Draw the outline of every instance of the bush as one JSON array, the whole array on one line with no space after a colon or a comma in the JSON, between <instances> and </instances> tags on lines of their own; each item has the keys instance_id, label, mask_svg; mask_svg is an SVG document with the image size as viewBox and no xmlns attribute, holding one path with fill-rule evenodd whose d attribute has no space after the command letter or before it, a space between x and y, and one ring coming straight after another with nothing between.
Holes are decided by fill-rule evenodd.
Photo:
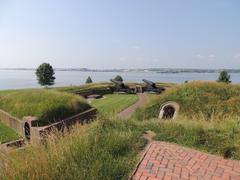
<instances>
[{"instance_id":1,"label":"bush","mask_svg":"<svg viewBox=\"0 0 240 180\"><path fill-rule=\"evenodd\" d=\"M86 80L86 84L89 84L93 82L90 76L88 76L88 78Z\"/></svg>"},{"instance_id":2,"label":"bush","mask_svg":"<svg viewBox=\"0 0 240 180\"><path fill-rule=\"evenodd\" d=\"M227 71L222 71L222 73L221 71L218 79L217 82L231 83L230 78L231 77L228 73Z\"/></svg>"}]
</instances>

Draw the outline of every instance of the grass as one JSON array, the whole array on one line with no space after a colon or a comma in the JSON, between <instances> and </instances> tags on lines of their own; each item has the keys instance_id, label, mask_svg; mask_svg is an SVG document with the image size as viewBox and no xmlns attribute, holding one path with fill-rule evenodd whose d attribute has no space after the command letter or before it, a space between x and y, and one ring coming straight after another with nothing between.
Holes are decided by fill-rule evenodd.
<instances>
[{"instance_id":1,"label":"grass","mask_svg":"<svg viewBox=\"0 0 240 180\"><path fill-rule=\"evenodd\" d=\"M53 88L56 90L62 92L64 92L76 94L82 94L89 93L89 92L93 94L101 94L102 91L104 91L109 88L113 87L113 84L109 83L91 83L93 84L89 84L78 86L73 86L61 87Z\"/></svg>"},{"instance_id":2,"label":"grass","mask_svg":"<svg viewBox=\"0 0 240 180\"><path fill-rule=\"evenodd\" d=\"M4 124L0 122L0 144L10 141L18 139L19 137L17 133L15 131L8 127Z\"/></svg>"},{"instance_id":3,"label":"grass","mask_svg":"<svg viewBox=\"0 0 240 180\"><path fill-rule=\"evenodd\" d=\"M89 93L92 94L104 94L105 90L110 88L114 87L114 84L112 83L94 83L90 84L82 85L78 86L74 86L60 87L52 88L54 89L61 92L73 93L74 94L83 94L91 92ZM162 87L173 87L177 84L171 83L165 83L157 82L156 85ZM137 86L145 86L145 83L124 83L128 86L134 87Z\"/></svg>"},{"instance_id":4,"label":"grass","mask_svg":"<svg viewBox=\"0 0 240 180\"><path fill-rule=\"evenodd\" d=\"M76 126L71 132L71 133L64 136L58 135L50 137L46 145L31 145L24 150L14 152L6 158L0 159L3 162L0 171L0 179L60 179L76 179L80 180L91 179L107 180L116 179L127 179L138 159L137 154L144 146L146 142L141 136L140 132L132 128L131 125L123 121L118 121L105 119L101 119L91 124L83 126Z\"/></svg>"},{"instance_id":5,"label":"grass","mask_svg":"<svg viewBox=\"0 0 240 180\"><path fill-rule=\"evenodd\" d=\"M93 100L91 101L91 105L98 109L98 110L101 114L110 116L111 115L115 115L128 107L133 104L138 100L138 96L133 94L108 94L110 95L105 95L103 99L99 99Z\"/></svg>"},{"instance_id":6,"label":"grass","mask_svg":"<svg viewBox=\"0 0 240 180\"><path fill-rule=\"evenodd\" d=\"M183 85L179 85L172 88L172 89L168 90L161 95L150 102L140 113L138 117L147 119L157 117L159 113L159 110L162 104L168 101L174 101L180 104L180 113L185 116L191 118L195 116L203 117L207 120L216 119L224 119L230 116L240 116L240 85L234 85L221 83L205 82L194 82L192 83L188 83Z\"/></svg>"},{"instance_id":7,"label":"grass","mask_svg":"<svg viewBox=\"0 0 240 180\"><path fill-rule=\"evenodd\" d=\"M84 99L78 96L65 93L59 92L53 90L39 89L32 89L30 90L20 90L4 91L0 91L0 108L14 116L15 116L21 119L25 116L34 116L38 118L41 125L46 124L60 120L84 111L85 110L91 108Z\"/></svg>"},{"instance_id":8,"label":"grass","mask_svg":"<svg viewBox=\"0 0 240 180\"><path fill-rule=\"evenodd\" d=\"M240 118L229 118L220 124L217 122L208 122L203 119L196 118L190 119L184 117L180 117L173 121L161 121L154 119L146 121L142 121L142 123L139 123L138 128L142 127L142 129L155 131L156 135L155 139L161 141L171 142L175 143L195 149L214 154L222 156L227 156L230 158L240 160Z\"/></svg>"},{"instance_id":9,"label":"grass","mask_svg":"<svg viewBox=\"0 0 240 180\"><path fill-rule=\"evenodd\" d=\"M229 118L220 125L217 126L215 122L209 122L197 119L191 120L182 117L174 121L160 121L155 119L144 121L133 120L123 121L116 119L99 119L91 124L83 126L76 126L70 133L63 136L58 134L50 137L45 145L32 145L21 151L17 151L12 153L5 158L0 159L3 163L2 169L0 169L0 179L80 179L128 179L139 158L138 154L147 143L142 137L143 132L150 129L156 133L156 140L172 142L185 146L211 153L224 156L226 154L230 155L232 159L240 159L240 146L239 148L240 134L239 125L240 119Z\"/></svg>"},{"instance_id":10,"label":"grass","mask_svg":"<svg viewBox=\"0 0 240 180\"><path fill-rule=\"evenodd\" d=\"M219 155L234 159L240 160L240 120L237 109L238 105L239 86L235 85L228 85L216 83L197 82L184 85L178 86L153 99L151 103L146 107L139 111L138 115L148 114L144 118L136 119L136 117L126 121L116 119L111 117L113 111L125 102L125 96L121 102L116 101L116 96L112 95L108 98L94 101L93 103L99 103L99 109L109 117L103 116L91 124L80 126L75 126L70 133L63 135L58 134L50 136L45 145L31 145L24 150L14 152L6 156L0 156L0 160L3 164L0 169L0 179L95 179L127 179L135 166L139 158L138 154L146 144L146 140L142 139L142 134L149 129L156 133L156 140L178 143L178 144L210 153ZM155 111L159 111L159 104L167 100L176 100L181 106L181 113L176 120L163 121L153 118L145 118L155 116ZM208 118L207 114L200 115L201 113L210 112L214 106L215 110L210 119ZM222 111L226 114L222 118ZM191 111L191 114L186 113Z\"/></svg>"}]
</instances>

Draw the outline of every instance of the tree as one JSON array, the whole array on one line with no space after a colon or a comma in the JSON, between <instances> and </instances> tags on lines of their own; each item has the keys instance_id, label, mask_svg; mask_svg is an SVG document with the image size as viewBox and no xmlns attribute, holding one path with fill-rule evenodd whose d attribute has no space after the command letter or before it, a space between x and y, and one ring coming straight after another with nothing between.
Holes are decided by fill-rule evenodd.
<instances>
[{"instance_id":1,"label":"tree","mask_svg":"<svg viewBox=\"0 0 240 180\"><path fill-rule=\"evenodd\" d=\"M54 85L54 82L56 78L54 76L55 73L53 68L50 64L46 63L41 64L38 68L37 67L36 74L38 82L41 86L49 86Z\"/></svg>"},{"instance_id":2,"label":"tree","mask_svg":"<svg viewBox=\"0 0 240 180\"><path fill-rule=\"evenodd\" d=\"M228 73L227 71L221 71L218 78L217 82L231 83L230 78L231 77Z\"/></svg>"},{"instance_id":3,"label":"tree","mask_svg":"<svg viewBox=\"0 0 240 180\"><path fill-rule=\"evenodd\" d=\"M93 82L90 76L88 76L88 78L86 80L86 84L89 84Z\"/></svg>"},{"instance_id":4,"label":"tree","mask_svg":"<svg viewBox=\"0 0 240 180\"><path fill-rule=\"evenodd\" d=\"M117 81L123 82L123 78L119 75L118 75L113 79Z\"/></svg>"}]
</instances>

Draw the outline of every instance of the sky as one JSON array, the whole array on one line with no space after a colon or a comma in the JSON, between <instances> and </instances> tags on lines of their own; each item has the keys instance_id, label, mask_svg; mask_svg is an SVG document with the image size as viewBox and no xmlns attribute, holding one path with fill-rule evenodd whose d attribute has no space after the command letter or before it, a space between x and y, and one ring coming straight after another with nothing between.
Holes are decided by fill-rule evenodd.
<instances>
[{"instance_id":1,"label":"sky","mask_svg":"<svg viewBox=\"0 0 240 180\"><path fill-rule=\"evenodd\" d=\"M47 62L58 68L90 68L95 69L128 68L232 68L236 69L240 68L240 0L234 0L115 0L21 0L0 0L0 68L34 68L43 62Z\"/></svg>"}]
</instances>

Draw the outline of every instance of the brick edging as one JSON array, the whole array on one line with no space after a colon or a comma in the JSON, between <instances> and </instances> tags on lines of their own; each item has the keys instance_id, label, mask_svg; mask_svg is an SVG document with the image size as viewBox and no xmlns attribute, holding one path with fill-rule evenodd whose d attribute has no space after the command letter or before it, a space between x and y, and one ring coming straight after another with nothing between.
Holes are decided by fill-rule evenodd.
<instances>
[{"instance_id":1,"label":"brick edging","mask_svg":"<svg viewBox=\"0 0 240 180\"><path fill-rule=\"evenodd\" d=\"M147 153L151 146L153 141L149 141L151 142L148 142L144 149L139 153L140 159L137 163L133 171L129 177L128 180L133 180L133 178L138 169L140 165L144 159Z\"/></svg>"}]
</instances>

